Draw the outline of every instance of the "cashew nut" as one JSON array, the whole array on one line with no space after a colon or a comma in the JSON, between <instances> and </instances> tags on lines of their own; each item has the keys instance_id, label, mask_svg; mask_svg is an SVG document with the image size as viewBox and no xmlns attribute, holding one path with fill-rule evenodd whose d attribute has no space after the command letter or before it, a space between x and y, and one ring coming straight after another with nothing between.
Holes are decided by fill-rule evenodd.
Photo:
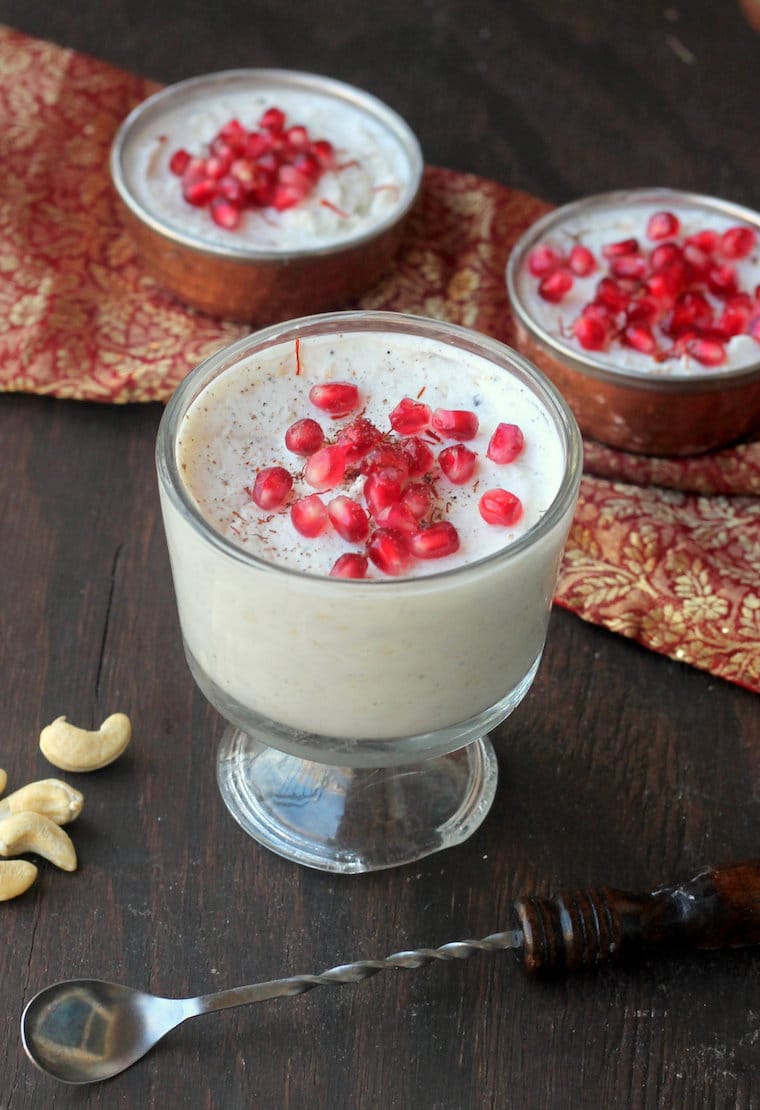
<instances>
[{"instance_id":1,"label":"cashew nut","mask_svg":"<svg viewBox=\"0 0 760 1110\"><path fill-rule=\"evenodd\" d=\"M77 866L77 859L73 843L67 833L48 817L38 813L25 812L12 815L0 820L0 856L7 857L16 856L29 852L39 855L65 871L75 871Z\"/></svg>"},{"instance_id":2,"label":"cashew nut","mask_svg":"<svg viewBox=\"0 0 760 1110\"><path fill-rule=\"evenodd\" d=\"M30 783L0 800L0 820L7 816L24 812L35 812L48 817L58 825L65 825L76 819L81 812L83 804L83 794L65 782L51 778Z\"/></svg>"},{"instance_id":3,"label":"cashew nut","mask_svg":"<svg viewBox=\"0 0 760 1110\"><path fill-rule=\"evenodd\" d=\"M0 861L0 901L10 900L24 893L34 882L39 872L35 864L25 860L14 860L12 861Z\"/></svg>"},{"instance_id":4,"label":"cashew nut","mask_svg":"<svg viewBox=\"0 0 760 1110\"><path fill-rule=\"evenodd\" d=\"M0 769L0 794L3 793L7 784L7 773L2 769Z\"/></svg>"},{"instance_id":5,"label":"cashew nut","mask_svg":"<svg viewBox=\"0 0 760 1110\"><path fill-rule=\"evenodd\" d=\"M119 757L128 746L131 736L131 722L124 713L117 713L108 717L96 731L87 731L68 723L65 716L61 716L42 730L40 737L40 747L47 760L58 768L70 772L89 772L104 767Z\"/></svg>"}]
</instances>

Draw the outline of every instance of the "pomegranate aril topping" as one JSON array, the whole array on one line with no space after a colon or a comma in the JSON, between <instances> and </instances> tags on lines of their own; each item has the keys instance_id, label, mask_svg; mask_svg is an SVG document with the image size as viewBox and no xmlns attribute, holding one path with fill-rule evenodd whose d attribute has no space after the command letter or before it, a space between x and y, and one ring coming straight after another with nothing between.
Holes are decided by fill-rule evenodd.
<instances>
[{"instance_id":1,"label":"pomegranate aril topping","mask_svg":"<svg viewBox=\"0 0 760 1110\"><path fill-rule=\"evenodd\" d=\"M459 410L437 409L432 413L432 428L445 438L469 441L477 435L479 424L478 416L470 410Z\"/></svg>"},{"instance_id":2,"label":"pomegranate aril topping","mask_svg":"<svg viewBox=\"0 0 760 1110\"><path fill-rule=\"evenodd\" d=\"M641 279L646 273L648 268L646 259L640 255L624 255L613 258L610 262L610 271L615 278L628 278Z\"/></svg>"},{"instance_id":3,"label":"pomegranate aril topping","mask_svg":"<svg viewBox=\"0 0 760 1110\"><path fill-rule=\"evenodd\" d=\"M431 418L431 410L429 406L405 396L391 412L389 416L391 426L399 435L413 435L424 430L429 426Z\"/></svg>"},{"instance_id":4,"label":"pomegranate aril topping","mask_svg":"<svg viewBox=\"0 0 760 1110\"><path fill-rule=\"evenodd\" d=\"M653 354L657 349L657 342L650 328L642 324L630 324L624 330L622 338L626 345L644 354Z\"/></svg>"},{"instance_id":5,"label":"pomegranate aril topping","mask_svg":"<svg viewBox=\"0 0 760 1110\"><path fill-rule=\"evenodd\" d=\"M315 538L322 534L328 526L329 520L327 510L320 497L316 493L295 501L291 507L290 514L293 525L300 534L308 538Z\"/></svg>"},{"instance_id":6,"label":"pomegranate aril topping","mask_svg":"<svg viewBox=\"0 0 760 1110\"><path fill-rule=\"evenodd\" d=\"M404 440L401 445L401 451L408 466L408 474L410 478L418 478L430 472L435 462L435 457L431 448L418 437L413 436Z\"/></svg>"},{"instance_id":7,"label":"pomegranate aril topping","mask_svg":"<svg viewBox=\"0 0 760 1110\"><path fill-rule=\"evenodd\" d=\"M441 451L438 456L438 461L444 475L454 484L464 484L471 478L475 470L477 459L476 454L462 444L456 444Z\"/></svg>"},{"instance_id":8,"label":"pomegranate aril topping","mask_svg":"<svg viewBox=\"0 0 760 1110\"><path fill-rule=\"evenodd\" d=\"M696 247L708 255L715 253L720 248L720 235L716 230L710 229L703 229L686 238L685 244Z\"/></svg>"},{"instance_id":9,"label":"pomegranate aril topping","mask_svg":"<svg viewBox=\"0 0 760 1110\"><path fill-rule=\"evenodd\" d=\"M493 525L510 526L516 523L522 515L523 509L522 504L517 496L503 489L497 488L485 492L479 500L479 510L482 517L486 522Z\"/></svg>"},{"instance_id":10,"label":"pomegranate aril topping","mask_svg":"<svg viewBox=\"0 0 760 1110\"><path fill-rule=\"evenodd\" d=\"M683 251L676 243L668 242L659 245L653 249L649 257L650 268L654 271L658 271L676 261L681 261L683 258Z\"/></svg>"},{"instance_id":11,"label":"pomegranate aril topping","mask_svg":"<svg viewBox=\"0 0 760 1110\"><path fill-rule=\"evenodd\" d=\"M565 260L562 253L548 246L542 245L533 249L528 256L528 267L531 274L537 277L545 276L562 266Z\"/></svg>"},{"instance_id":12,"label":"pomegranate aril topping","mask_svg":"<svg viewBox=\"0 0 760 1110\"><path fill-rule=\"evenodd\" d=\"M454 525L447 521L441 521L413 533L409 539L409 544L412 554L419 559L430 559L441 558L456 553L460 546L460 537Z\"/></svg>"},{"instance_id":13,"label":"pomegranate aril topping","mask_svg":"<svg viewBox=\"0 0 760 1110\"><path fill-rule=\"evenodd\" d=\"M330 445L319 449L309 457L304 470L304 480L315 489L322 491L334 488L343 480L346 468L346 458L344 450L340 447L335 445Z\"/></svg>"},{"instance_id":14,"label":"pomegranate aril topping","mask_svg":"<svg viewBox=\"0 0 760 1110\"><path fill-rule=\"evenodd\" d=\"M719 365L726 360L726 353L724 345L718 340L701 337L697 337L691 340L687 347L687 353L703 365L711 367Z\"/></svg>"},{"instance_id":15,"label":"pomegranate aril topping","mask_svg":"<svg viewBox=\"0 0 760 1110\"><path fill-rule=\"evenodd\" d=\"M252 499L256 505L265 510L271 510L279 508L285 501L293 485L293 477L284 467L275 466L266 468L258 472L251 492Z\"/></svg>"},{"instance_id":16,"label":"pomegranate aril topping","mask_svg":"<svg viewBox=\"0 0 760 1110\"><path fill-rule=\"evenodd\" d=\"M259 127L266 130L275 131L281 131L284 126L286 118L284 112L275 107L271 107L262 114L259 120Z\"/></svg>"},{"instance_id":17,"label":"pomegranate aril topping","mask_svg":"<svg viewBox=\"0 0 760 1110\"><path fill-rule=\"evenodd\" d=\"M315 156L318 160L323 168L331 168L334 161L334 149L331 143L323 139L315 141L312 145L312 150Z\"/></svg>"},{"instance_id":18,"label":"pomegranate aril topping","mask_svg":"<svg viewBox=\"0 0 760 1110\"><path fill-rule=\"evenodd\" d=\"M499 423L491 437L486 453L488 458L499 464L508 464L518 457L524 446L524 437L522 431L517 425L508 423Z\"/></svg>"},{"instance_id":19,"label":"pomegranate aril topping","mask_svg":"<svg viewBox=\"0 0 760 1110\"><path fill-rule=\"evenodd\" d=\"M600 319L584 312L573 322L573 333L582 347L591 350L601 350L607 345L609 330L607 325Z\"/></svg>"},{"instance_id":20,"label":"pomegranate aril topping","mask_svg":"<svg viewBox=\"0 0 760 1110\"><path fill-rule=\"evenodd\" d=\"M363 555L359 553L346 553L338 557L329 573L330 576L354 579L362 579L366 577L368 566L368 559Z\"/></svg>"},{"instance_id":21,"label":"pomegranate aril topping","mask_svg":"<svg viewBox=\"0 0 760 1110\"><path fill-rule=\"evenodd\" d=\"M196 207L206 207L215 196L217 191L217 186L216 182L209 178L194 178L190 181L183 180L183 196L186 201Z\"/></svg>"},{"instance_id":22,"label":"pomegranate aril topping","mask_svg":"<svg viewBox=\"0 0 760 1110\"><path fill-rule=\"evenodd\" d=\"M600 280L596 287L595 295L595 299L598 303L603 305L613 312L623 311L627 306L629 298L627 293L611 278L605 277Z\"/></svg>"},{"instance_id":23,"label":"pomegranate aril topping","mask_svg":"<svg viewBox=\"0 0 760 1110\"><path fill-rule=\"evenodd\" d=\"M378 526L395 529L406 535L410 535L419 529L419 520L408 505L401 501L389 504L377 513L375 519Z\"/></svg>"},{"instance_id":24,"label":"pomegranate aril topping","mask_svg":"<svg viewBox=\"0 0 760 1110\"><path fill-rule=\"evenodd\" d=\"M412 482L404 490L401 497L401 503L409 508L418 521L427 515L431 508L433 501L433 494L429 484L422 482Z\"/></svg>"},{"instance_id":25,"label":"pomegranate aril topping","mask_svg":"<svg viewBox=\"0 0 760 1110\"><path fill-rule=\"evenodd\" d=\"M359 406L359 390L355 384L347 382L329 382L314 385L309 392L309 399L315 406L333 416L339 417L347 415Z\"/></svg>"},{"instance_id":26,"label":"pomegranate aril topping","mask_svg":"<svg viewBox=\"0 0 760 1110\"><path fill-rule=\"evenodd\" d=\"M295 454L305 457L312 455L324 445L324 433L319 423L311 418L304 418L297 421L286 430L284 439L286 448Z\"/></svg>"},{"instance_id":27,"label":"pomegranate aril topping","mask_svg":"<svg viewBox=\"0 0 760 1110\"><path fill-rule=\"evenodd\" d=\"M605 259L609 260L627 255L637 254L639 250L639 246L638 242L634 237L619 241L607 244L602 247L602 253Z\"/></svg>"},{"instance_id":28,"label":"pomegranate aril topping","mask_svg":"<svg viewBox=\"0 0 760 1110\"><path fill-rule=\"evenodd\" d=\"M747 327L747 334L751 336L756 342L760 343L760 314L751 319Z\"/></svg>"},{"instance_id":29,"label":"pomegranate aril topping","mask_svg":"<svg viewBox=\"0 0 760 1110\"><path fill-rule=\"evenodd\" d=\"M373 532L367 544L367 553L372 562L384 573L390 576L400 576L406 574L413 564L413 557L409 549L406 537L396 529L380 528Z\"/></svg>"},{"instance_id":30,"label":"pomegranate aril topping","mask_svg":"<svg viewBox=\"0 0 760 1110\"><path fill-rule=\"evenodd\" d=\"M239 226L241 218L241 214L240 207L233 203L229 200L222 196L216 196L211 203L210 210L212 218L217 225L228 230L233 230Z\"/></svg>"},{"instance_id":31,"label":"pomegranate aril topping","mask_svg":"<svg viewBox=\"0 0 760 1110\"><path fill-rule=\"evenodd\" d=\"M754 248L757 240L755 231L747 227L733 227L724 232L721 238L721 250L725 257L732 259L742 259L748 256Z\"/></svg>"},{"instance_id":32,"label":"pomegranate aril topping","mask_svg":"<svg viewBox=\"0 0 760 1110\"><path fill-rule=\"evenodd\" d=\"M679 233L680 229L680 221L674 213L667 211L660 211L651 215L648 221L646 231L647 236L650 240L657 241L671 238Z\"/></svg>"},{"instance_id":33,"label":"pomegranate aril topping","mask_svg":"<svg viewBox=\"0 0 760 1110\"><path fill-rule=\"evenodd\" d=\"M402 493L402 486L395 471L389 469L370 473L364 485L363 494L368 507L371 514L375 517L387 506L400 501Z\"/></svg>"},{"instance_id":34,"label":"pomegranate aril topping","mask_svg":"<svg viewBox=\"0 0 760 1110\"><path fill-rule=\"evenodd\" d=\"M593 253L587 248L577 243L571 250L568 257L568 265L570 269L576 276L583 277L588 276L596 270L597 266Z\"/></svg>"},{"instance_id":35,"label":"pomegranate aril topping","mask_svg":"<svg viewBox=\"0 0 760 1110\"><path fill-rule=\"evenodd\" d=\"M191 158L190 154L185 149L178 149L172 155L169 162L169 168L172 173L178 176L182 176L187 168Z\"/></svg>"},{"instance_id":36,"label":"pomegranate aril topping","mask_svg":"<svg viewBox=\"0 0 760 1110\"><path fill-rule=\"evenodd\" d=\"M403 450L393 445L380 443L370 449L364 456L360 465L361 474L368 475L379 472L392 472L401 485L406 481L409 475L409 463Z\"/></svg>"},{"instance_id":37,"label":"pomegranate aril topping","mask_svg":"<svg viewBox=\"0 0 760 1110\"><path fill-rule=\"evenodd\" d=\"M727 338L742 334L747 331L751 316L751 307L738 304L726 304L720 316L716 321L715 328Z\"/></svg>"},{"instance_id":38,"label":"pomegranate aril topping","mask_svg":"<svg viewBox=\"0 0 760 1110\"><path fill-rule=\"evenodd\" d=\"M702 328L710 327L713 322L713 311L705 296L697 292L684 292L677 299L671 314L663 328L668 334L676 335L681 331L689 327Z\"/></svg>"},{"instance_id":39,"label":"pomegranate aril topping","mask_svg":"<svg viewBox=\"0 0 760 1110\"><path fill-rule=\"evenodd\" d=\"M572 287L574 282L572 274L567 269L557 269L543 277L538 286L538 293L545 300L551 303L559 303Z\"/></svg>"},{"instance_id":40,"label":"pomegranate aril topping","mask_svg":"<svg viewBox=\"0 0 760 1110\"><path fill-rule=\"evenodd\" d=\"M363 507L355 501L349 497L342 495L331 500L327 506L328 516L333 526L340 536L350 542L361 542L369 535L369 520Z\"/></svg>"},{"instance_id":41,"label":"pomegranate aril topping","mask_svg":"<svg viewBox=\"0 0 760 1110\"><path fill-rule=\"evenodd\" d=\"M380 442L382 435L379 429L367 419L362 417L357 417L341 429L336 438L336 443L345 450L347 462L351 465L359 464L370 450Z\"/></svg>"}]
</instances>

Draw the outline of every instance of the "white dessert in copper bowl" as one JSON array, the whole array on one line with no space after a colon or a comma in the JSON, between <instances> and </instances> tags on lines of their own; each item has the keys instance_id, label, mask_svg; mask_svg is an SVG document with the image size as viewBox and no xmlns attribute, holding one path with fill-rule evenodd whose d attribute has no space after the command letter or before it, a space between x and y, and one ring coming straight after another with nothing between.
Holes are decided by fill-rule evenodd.
<instances>
[{"instance_id":1,"label":"white dessert in copper bowl","mask_svg":"<svg viewBox=\"0 0 760 1110\"><path fill-rule=\"evenodd\" d=\"M387 270L400 243L404 225L419 190L423 159L414 135L398 115L371 95L325 77L279 70L236 70L193 78L161 91L137 107L121 126L112 148L112 174L128 225L146 261L159 279L185 301L215 314L260 323L319 308L338 307L365 290Z\"/></svg>"},{"instance_id":2,"label":"white dessert in copper bowl","mask_svg":"<svg viewBox=\"0 0 760 1110\"><path fill-rule=\"evenodd\" d=\"M507 285L516 322L519 348L541 367L561 389L585 433L613 446L651 454L690 455L724 445L760 430L760 214L717 199L673 190L642 189L592 196L554 211L532 226L515 246L507 267Z\"/></svg>"},{"instance_id":3,"label":"white dessert in copper bowl","mask_svg":"<svg viewBox=\"0 0 760 1110\"><path fill-rule=\"evenodd\" d=\"M492 779L496 769L483 734L511 713L530 687L541 657L559 561L577 496L581 461L578 429L557 392L528 362L495 341L446 323L387 313L341 313L289 322L245 339L200 366L174 396L159 432L158 459L162 506L186 651L192 672L207 697L233 725L222 762L227 770L254 741L276 751L275 757L355 778L397 768L449 760L467 767L462 787L483 817L482 789L472 793L471 777ZM254 836L273 847L258 818L242 817L231 809ZM472 831L472 820L455 821L457 840Z\"/></svg>"}]
</instances>

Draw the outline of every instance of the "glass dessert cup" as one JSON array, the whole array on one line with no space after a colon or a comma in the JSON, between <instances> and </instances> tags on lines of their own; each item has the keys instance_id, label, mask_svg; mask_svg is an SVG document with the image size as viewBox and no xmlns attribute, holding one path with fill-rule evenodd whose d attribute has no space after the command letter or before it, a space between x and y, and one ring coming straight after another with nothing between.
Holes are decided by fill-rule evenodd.
<instances>
[{"instance_id":1,"label":"glass dessert cup","mask_svg":"<svg viewBox=\"0 0 760 1110\"><path fill-rule=\"evenodd\" d=\"M647 455L690 456L724 447L760 432L760 347L746 335L742 340L752 354L726 366L709 367L692 360L689 370L674 370L619 347L599 351L583 349L571 336L570 319L593 294L589 286L596 283L603 273L595 270L580 293L578 284L572 299L574 306L542 304L535 293L537 279L529 275L528 262L532 251L542 243L569 249L577 241L589 245L579 227L594 233L596 220L608 228L607 241L636 235L648 250L657 245L644 239L644 222L628 225L637 211L671 210L701 226L703 221L719 226L744 225L760 233L760 213L717 198L666 188L639 188L589 196L552 211L528 228L512 250L506 268L506 285L515 322L517 348L549 377L569 404L584 434L614 448Z\"/></svg>"},{"instance_id":2,"label":"glass dessert cup","mask_svg":"<svg viewBox=\"0 0 760 1110\"><path fill-rule=\"evenodd\" d=\"M524 358L498 342L448 323L391 313L349 312L309 317L269 327L213 355L193 371L170 399L158 433L157 458L160 494L185 649L191 672L204 695L228 722L217 757L218 782L226 804L240 825L256 840L281 856L320 870L343 873L363 872L404 864L463 841L481 824L493 800L497 778L496 756L486 735L515 709L529 689L540 662L560 559L576 502L581 472L581 437L569 409L553 386ZM183 419L205 388L241 362L282 344L328 336L335 347L346 336L379 336L390 347L396 337L439 345L460 358L476 357L512 376L535 400L562 451L560 486L538 521L508 547L453 569L413 577L360 580L321 576L259 558L227 539L207 522L183 481L176 448Z\"/></svg>"}]
</instances>

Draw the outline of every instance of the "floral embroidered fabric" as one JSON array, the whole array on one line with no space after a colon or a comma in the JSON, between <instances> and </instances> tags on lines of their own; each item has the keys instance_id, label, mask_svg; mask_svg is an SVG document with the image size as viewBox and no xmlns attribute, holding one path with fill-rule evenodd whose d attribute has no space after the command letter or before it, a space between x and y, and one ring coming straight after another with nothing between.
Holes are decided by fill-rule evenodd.
<instances>
[{"instance_id":1,"label":"floral embroidered fabric","mask_svg":"<svg viewBox=\"0 0 760 1110\"><path fill-rule=\"evenodd\" d=\"M190 369L213 351L249 331L247 327L206 317L177 303L144 271L120 222L108 168L110 143L125 114L158 86L87 57L0 26L0 344L0 389L111 403L165 400ZM760 692L760 441L686 460L643 458L587 441L580 499L555 599L582 618L633 639L654 650ZM479 177L428 167L421 200L394 271L359 302L359 307L393 310L448 319L512 343L514 336L504 285L505 259L518 236L550 206L530 196Z\"/></svg>"}]
</instances>

